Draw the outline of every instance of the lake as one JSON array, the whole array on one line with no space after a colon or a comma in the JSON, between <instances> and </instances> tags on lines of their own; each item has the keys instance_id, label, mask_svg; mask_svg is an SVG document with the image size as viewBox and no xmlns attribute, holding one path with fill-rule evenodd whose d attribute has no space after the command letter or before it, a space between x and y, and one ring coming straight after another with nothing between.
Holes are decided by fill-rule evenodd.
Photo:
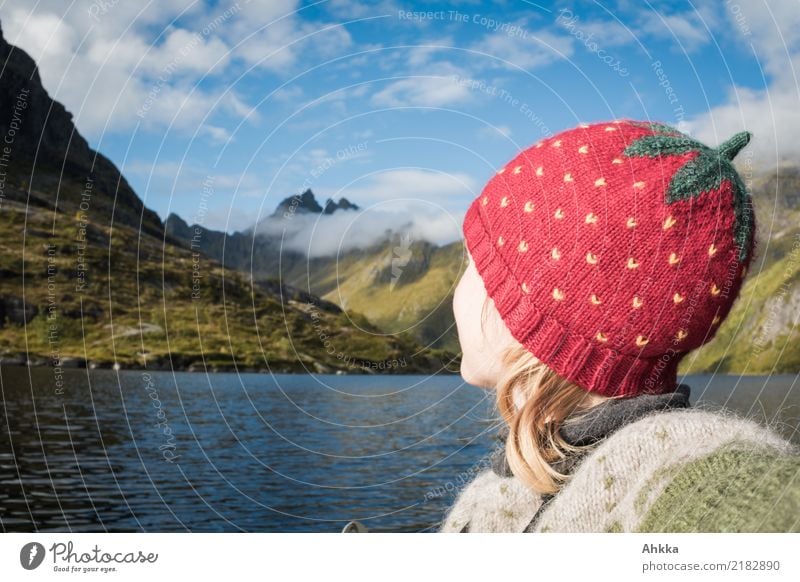
<instances>
[{"instance_id":1,"label":"lake","mask_svg":"<svg viewBox=\"0 0 800 582\"><path fill-rule=\"evenodd\" d=\"M0 526L5 531L193 531L338 532L348 520L359 519L372 531L424 532L436 529L458 486L470 478L496 443L493 437L499 422L490 395L455 376L375 376L216 374L97 370L67 370L58 378L50 368L3 367L0 371L0 397L4 404L0 418ZM797 442L800 407L798 376L746 377L716 375L681 378L692 387L692 401L707 407L727 407L767 424Z\"/></svg>"}]
</instances>

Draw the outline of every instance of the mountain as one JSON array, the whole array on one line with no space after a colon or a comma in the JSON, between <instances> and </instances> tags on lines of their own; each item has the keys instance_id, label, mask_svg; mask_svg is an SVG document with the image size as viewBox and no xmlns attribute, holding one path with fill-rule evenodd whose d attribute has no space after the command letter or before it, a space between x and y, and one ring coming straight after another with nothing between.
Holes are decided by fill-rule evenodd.
<instances>
[{"instance_id":1,"label":"mountain","mask_svg":"<svg viewBox=\"0 0 800 582\"><path fill-rule=\"evenodd\" d=\"M338 202L333 202L333 199L328 199L325 204L323 212L325 214L332 214L338 210L357 210L361 209L357 205L350 202L346 198L342 197Z\"/></svg>"},{"instance_id":2,"label":"mountain","mask_svg":"<svg viewBox=\"0 0 800 582\"><path fill-rule=\"evenodd\" d=\"M117 365L152 369L309 371L314 372L436 372L452 362L450 354L421 347L409 334L385 335L358 312L344 313L334 304L302 290L273 282L254 286L248 277L224 266L171 235L154 212L146 208L114 164L91 148L72 123L72 116L45 92L34 61L24 52L8 44L0 33L0 131L9 147L0 150L0 364L45 364L54 366L57 379L60 367Z\"/></svg>"},{"instance_id":3,"label":"mountain","mask_svg":"<svg viewBox=\"0 0 800 582\"><path fill-rule=\"evenodd\" d=\"M352 203L343 197L336 203L330 198L326 200L324 207L320 206L313 193L310 189L306 189L302 194L291 196L286 198L278 204L271 218L280 218L297 213L300 214L332 214L338 210L359 210L358 206Z\"/></svg>"},{"instance_id":4,"label":"mountain","mask_svg":"<svg viewBox=\"0 0 800 582\"><path fill-rule=\"evenodd\" d=\"M264 230L271 223L278 226L273 229L279 232L283 221L288 217L311 214L330 215L338 211L356 211L361 208L342 197L337 203L328 198L324 207L319 204L311 190L307 190L301 194L287 197L278 204L272 214L253 227L243 232L227 233L206 228L199 225L189 225L177 214L171 212L164 224L164 229L167 235L182 243L185 247L201 252L229 268L244 272L260 281L267 279L278 279L279 264L281 259L293 265L302 261L304 255L281 247L280 238L276 236L263 236L256 233Z\"/></svg>"}]
</instances>

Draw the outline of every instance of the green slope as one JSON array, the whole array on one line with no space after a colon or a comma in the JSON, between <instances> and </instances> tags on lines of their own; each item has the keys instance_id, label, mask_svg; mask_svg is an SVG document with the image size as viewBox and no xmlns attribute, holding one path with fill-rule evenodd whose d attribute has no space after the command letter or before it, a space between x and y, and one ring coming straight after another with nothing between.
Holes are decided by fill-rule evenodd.
<instances>
[{"instance_id":1,"label":"green slope","mask_svg":"<svg viewBox=\"0 0 800 582\"><path fill-rule=\"evenodd\" d=\"M255 290L237 273L225 270L213 261L122 224L109 227L93 224L90 213L54 212L6 200L0 220L0 357L6 364L28 358L34 363L51 363L54 357L103 367L117 363L125 367L262 370L285 371L370 371L379 369L390 372L435 371L441 367L444 354L420 349L409 335L384 336L361 316L348 317L334 309L317 307ZM87 248L82 248L82 227L86 229ZM86 266L79 272L79 260Z\"/></svg>"},{"instance_id":2,"label":"green slope","mask_svg":"<svg viewBox=\"0 0 800 582\"><path fill-rule=\"evenodd\" d=\"M294 286L309 290L340 306L347 312L354 311L362 314L385 333L409 332L421 343L455 352L459 349L452 311L452 292L466 264L461 241L440 247L424 241L414 241L406 251L397 252L397 240L388 240L369 248L351 251L336 257L323 257L283 265L283 280Z\"/></svg>"}]
</instances>

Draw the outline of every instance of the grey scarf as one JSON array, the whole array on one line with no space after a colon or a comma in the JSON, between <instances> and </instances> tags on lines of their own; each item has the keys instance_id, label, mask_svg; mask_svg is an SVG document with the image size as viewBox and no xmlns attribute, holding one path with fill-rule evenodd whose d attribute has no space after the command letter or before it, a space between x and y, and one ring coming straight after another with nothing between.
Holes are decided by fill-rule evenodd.
<instances>
[{"instance_id":1,"label":"grey scarf","mask_svg":"<svg viewBox=\"0 0 800 582\"><path fill-rule=\"evenodd\" d=\"M568 444L584 447L596 444L624 426L638 420L651 413L689 407L690 387L681 383L674 392L657 395L641 395L633 398L609 400L583 413L566 420L560 430L561 435ZM492 471L503 478L513 476L506 459L504 445L509 432L505 426L497 435L502 444L491 455ZM569 474L589 450L569 456L554 464L554 468L565 474ZM543 502L525 531L532 531L542 511L555 495L543 495ZM462 531L468 531L468 524Z\"/></svg>"}]
</instances>

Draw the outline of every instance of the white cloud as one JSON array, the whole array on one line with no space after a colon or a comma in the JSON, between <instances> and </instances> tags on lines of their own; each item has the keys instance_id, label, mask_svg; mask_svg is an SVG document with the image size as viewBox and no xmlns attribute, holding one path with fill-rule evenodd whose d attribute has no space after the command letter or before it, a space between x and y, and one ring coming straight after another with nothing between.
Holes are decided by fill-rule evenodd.
<instances>
[{"instance_id":1,"label":"white cloud","mask_svg":"<svg viewBox=\"0 0 800 582\"><path fill-rule=\"evenodd\" d=\"M159 42L149 27L151 21L171 22L183 8L176 2L164 2L138 17L125 2L111 6L104 12L88 17L90 7L100 5L85 2L76 8L64 11L64 6L40 5L34 8L19 2L7 2L0 10L7 39L28 52L37 62L44 85L53 98L63 103L74 115L78 129L92 137L107 131L131 129L140 120L147 126L163 127L170 124L177 129L194 130L206 114L214 110L216 101L224 94L221 89L203 89L196 82L211 69L220 70L230 57L229 48L221 38L201 35L174 25L167 25ZM240 115L244 106L236 95L222 97L220 110ZM207 133L217 140L220 134ZM137 111L142 113L141 120L136 116Z\"/></svg>"},{"instance_id":2,"label":"white cloud","mask_svg":"<svg viewBox=\"0 0 800 582\"><path fill-rule=\"evenodd\" d=\"M458 82L453 73L442 76L413 76L392 82L388 86L374 94L371 100L372 104L379 107L399 107L406 106L439 107L446 106L466 101L470 98L470 91L466 85Z\"/></svg>"},{"instance_id":3,"label":"white cloud","mask_svg":"<svg viewBox=\"0 0 800 582\"><path fill-rule=\"evenodd\" d=\"M329 0L323 6L333 15L340 18L351 19L355 19L384 14L396 15L398 10L398 6L390 0L382 0L369 3L356 2L352 0Z\"/></svg>"},{"instance_id":4,"label":"white cloud","mask_svg":"<svg viewBox=\"0 0 800 582\"><path fill-rule=\"evenodd\" d=\"M243 5L238 18L230 26L225 28L224 33L236 54L248 64L274 71L284 73L310 51L319 58L329 58L352 45L352 39L346 28L337 22L305 21L297 0L280 0L267 2L251 2Z\"/></svg>"},{"instance_id":5,"label":"white cloud","mask_svg":"<svg viewBox=\"0 0 800 582\"><path fill-rule=\"evenodd\" d=\"M217 143L226 143L230 141L232 137L231 133L226 128L205 124L200 129L201 133L205 134L211 137L212 140Z\"/></svg>"},{"instance_id":6,"label":"white cloud","mask_svg":"<svg viewBox=\"0 0 800 582\"><path fill-rule=\"evenodd\" d=\"M372 202L402 199L437 200L442 202L453 198L460 199L469 199L477 196L477 182L470 176L463 173L446 173L415 168L402 168L383 171L369 177L361 183L348 187L336 193L336 196L345 196L350 200L359 204Z\"/></svg>"},{"instance_id":7,"label":"white cloud","mask_svg":"<svg viewBox=\"0 0 800 582\"><path fill-rule=\"evenodd\" d=\"M678 45L688 52L693 52L711 41L710 29L713 21L713 12L702 10L702 5L698 4L695 10L689 10L682 12L669 13L652 10L641 10L640 15L640 22L638 27L637 34L645 37L651 37L665 39L674 43L681 43Z\"/></svg>"},{"instance_id":8,"label":"white cloud","mask_svg":"<svg viewBox=\"0 0 800 582\"><path fill-rule=\"evenodd\" d=\"M512 133L511 128L505 125L501 125L499 126L483 126L479 131L480 135L484 137L498 138L507 139L511 137Z\"/></svg>"},{"instance_id":9,"label":"white cloud","mask_svg":"<svg viewBox=\"0 0 800 582\"><path fill-rule=\"evenodd\" d=\"M408 234L414 240L426 240L435 244L445 244L461 238L461 226L467 202L476 196L477 185L473 178L463 173L445 173L415 168L397 168L366 176L361 182L335 191L322 188L313 188L317 199L322 206L327 198L338 200L343 197L361 207L360 211L337 212L331 215L304 214L296 213L289 221L282 218L276 220L264 219L258 224L259 233L283 235L287 248L314 256L330 255L342 251L368 246L384 240L388 232Z\"/></svg>"},{"instance_id":10,"label":"white cloud","mask_svg":"<svg viewBox=\"0 0 800 582\"><path fill-rule=\"evenodd\" d=\"M487 57L480 57L486 64L507 67L513 70L520 68L529 70L549 64L562 58L569 58L573 53L573 42L568 36L557 35L547 31L526 31L525 36L511 35L500 32L487 34L481 41L475 44L472 48L488 55ZM490 58L495 57L501 61Z\"/></svg>"},{"instance_id":11,"label":"white cloud","mask_svg":"<svg viewBox=\"0 0 800 582\"><path fill-rule=\"evenodd\" d=\"M37 61L45 89L73 113L78 129L93 139L106 131L129 130L137 123L158 131L169 125L174 129L194 133L208 114L223 114L255 122L259 117L241 94L226 90L232 65L245 65L260 61L262 66L286 75L288 67L307 54L328 55L352 43L348 32L338 25L324 31L328 24L302 20L297 0L222 3L213 5L192 0L165 0L143 6L139 3L80 0L70 4L53 0L31 3L26 0L6 0L0 7L0 17L7 40L25 50ZM213 140L223 139L221 128L226 122L217 118L199 133ZM290 43L309 34L308 40ZM264 57L274 51L278 52L264 62Z\"/></svg>"}]
</instances>

